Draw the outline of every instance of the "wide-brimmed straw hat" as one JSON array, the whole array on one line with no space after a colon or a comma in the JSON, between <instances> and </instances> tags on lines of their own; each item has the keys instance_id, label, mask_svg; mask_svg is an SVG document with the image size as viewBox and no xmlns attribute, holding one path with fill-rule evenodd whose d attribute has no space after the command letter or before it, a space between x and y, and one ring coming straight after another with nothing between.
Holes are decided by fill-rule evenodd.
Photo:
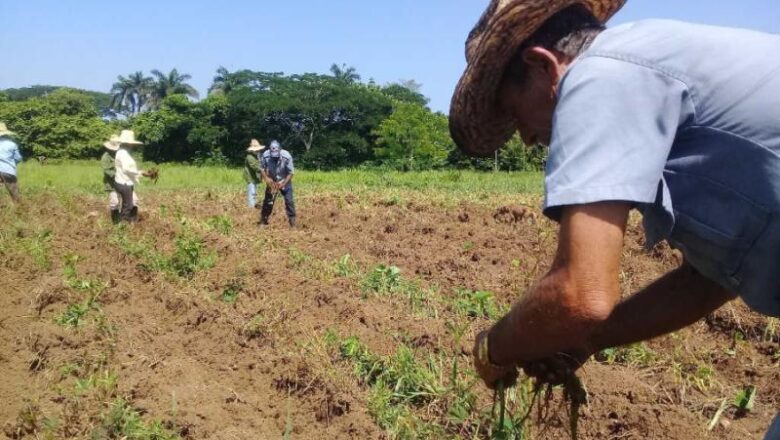
<instances>
[{"instance_id":1,"label":"wide-brimmed straw hat","mask_svg":"<svg viewBox=\"0 0 780 440\"><path fill-rule=\"evenodd\" d=\"M143 145L143 143L137 140L136 140L134 132L131 130L122 130L119 135L118 140L120 146L136 146Z\"/></svg>"},{"instance_id":2,"label":"wide-brimmed straw hat","mask_svg":"<svg viewBox=\"0 0 780 440\"><path fill-rule=\"evenodd\" d=\"M509 140L516 130L511 118L500 109L497 100L497 93L507 66L525 40L555 14L571 6L579 4L589 9L598 20L605 23L623 6L626 0L492 0L476 26L469 35L466 44L467 67L453 95L450 112L450 129L453 139L465 153L477 156L487 156L499 149Z\"/></svg>"},{"instance_id":3,"label":"wide-brimmed straw hat","mask_svg":"<svg viewBox=\"0 0 780 440\"><path fill-rule=\"evenodd\" d=\"M261 151L265 149L265 146L261 144L260 143L257 139L252 139L248 148L247 149L248 152L257 152Z\"/></svg>"},{"instance_id":4,"label":"wide-brimmed straw hat","mask_svg":"<svg viewBox=\"0 0 780 440\"><path fill-rule=\"evenodd\" d=\"M119 136L115 135L111 135L110 139L103 144L105 148L111 151L118 151L118 150L120 146L119 140Z\"/></svg>"},{"instance_id":5,"label":"wide-brimmed straw hat","mask_svg":"<svg viewBox=\"0 0 780 440\"><path fill-rule=\"evenodd\" d=\"M0 122L0 136L10 136L15 135L15 133L9 130L6 125L5 123Z\"/></svg>"}]
</instances>

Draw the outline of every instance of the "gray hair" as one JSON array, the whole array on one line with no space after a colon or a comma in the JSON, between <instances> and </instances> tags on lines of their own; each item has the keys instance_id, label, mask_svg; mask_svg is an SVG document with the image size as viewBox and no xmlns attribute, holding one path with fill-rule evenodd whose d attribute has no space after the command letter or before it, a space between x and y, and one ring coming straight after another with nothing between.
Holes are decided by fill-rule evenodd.
<instances>
[{"instance_id":1,"label":"gray hair","mask_svg":"<svg viewBox=\"0 0 780 440\"><path fill-rule=\"evenodd\" d=\"M527 38L510 61L505 71L505 79L521 85L525 79L526 65L522 55L527 48L539 46L559 52L570 58L575 58L587 50L595 39L606 28L584 5L573 5L557 13L547 20L537 31Z\"/></svg>"}]
</instances>

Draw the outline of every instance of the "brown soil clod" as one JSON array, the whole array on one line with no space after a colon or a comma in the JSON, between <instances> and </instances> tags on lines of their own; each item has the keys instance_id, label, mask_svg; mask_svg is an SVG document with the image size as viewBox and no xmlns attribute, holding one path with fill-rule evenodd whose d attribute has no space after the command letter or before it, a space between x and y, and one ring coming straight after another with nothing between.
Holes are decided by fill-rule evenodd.
<instances>
[{"instance_id":1,"label":"brown soil clod","mask_svg":"<svg viewBox=\"0 0 780 440\"><path fill-rule=\"evenodd\" d=\"M496 222L506 224L515 224L520 223L526 220L537 220L537 214L533 212L530 208L522 206L504 206L499 208L494 212L493 217Z\"/></svg>"}]
</instances>

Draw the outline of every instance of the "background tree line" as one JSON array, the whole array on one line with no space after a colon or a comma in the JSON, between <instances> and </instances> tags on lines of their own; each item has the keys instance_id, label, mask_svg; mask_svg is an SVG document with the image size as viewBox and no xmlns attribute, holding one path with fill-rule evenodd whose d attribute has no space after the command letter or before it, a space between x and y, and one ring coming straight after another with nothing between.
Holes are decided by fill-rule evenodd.
<instances>
[{"instance_id":1,"label":"background tree line","mask_svg":"<svg viewBox=\"0 0 780 440\"><path fill-rule=\"evenodd\" d=\"M192 78L174 69L166 74L154 69L150 75L138 72L118 77L109 94L46 86L0 91L0 119L18 133L23 152L28 156L44 156L52 158L91 158L100 155L102 143L109 134L123 128L132 128L146 144L143 150L144 159L156 162L172 161L199 164L237 164L241 162L250 139L257 138L267 143L272 139L279 139L303 167L322 169L357 167L379 167L404 170L463 168L514 170L538 169L544 165L544 153L536 149L526 149L516 136L495 158L473 159L460 154L450 136L446 115L428 109L428 99L420 93L420 85L411 80L378 86L372 79L365 83L353 67L333 64L329 75L309 73L288 75L276 72L234 71L219 67L206 97L198 101L198 92L187 82Z\"/></svg>"}]
</instances>

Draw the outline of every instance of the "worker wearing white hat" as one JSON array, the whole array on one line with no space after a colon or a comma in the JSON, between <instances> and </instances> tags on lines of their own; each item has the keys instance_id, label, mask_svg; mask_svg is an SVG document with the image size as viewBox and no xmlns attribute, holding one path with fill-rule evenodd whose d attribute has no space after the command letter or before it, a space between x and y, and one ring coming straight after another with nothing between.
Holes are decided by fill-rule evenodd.
<instances>
[{"instance_id":1,"label":"worker wearing white hat","mask_svg":"<svg viewBox=\"0 0 780 440\"><path fill-rule=\"evenodd\" d=\"M19 190L17 180L17 166L22 160L18 145L10 138L15 134L8 129L5 123L0 122L0 180L8 191L14 203L19 202Z\"/></svg>"}]
</instances>

